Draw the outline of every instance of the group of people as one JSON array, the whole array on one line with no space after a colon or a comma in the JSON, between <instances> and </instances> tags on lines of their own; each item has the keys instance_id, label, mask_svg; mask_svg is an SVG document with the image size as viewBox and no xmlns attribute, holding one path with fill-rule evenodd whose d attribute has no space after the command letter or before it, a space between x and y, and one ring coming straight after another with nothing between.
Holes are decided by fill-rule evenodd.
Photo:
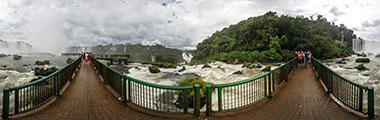
<instances>
[{"instance_id":1,"label":"group of people","mask_svg":"<svg viewBox=\"0 0 380 120\"><path fill-rule=\"evenodd\" d=\"M89 52L81 52L82 61L85 61L87 64L87 62L91 63L92 61L92 54Z\"/></svg>"},{"instance_id":2,"label":"group of people","mask_svg":"<svg viewBox=\"0 0 380 120\"><path fill-rule=\"evenodd\" d=\"M297 58L298 64L304 65L305 67L306 68L309 63L311 63L312 54L311 53L308 49L307 51L296 51L295 53Z\"/></svg>"}]
</instances>

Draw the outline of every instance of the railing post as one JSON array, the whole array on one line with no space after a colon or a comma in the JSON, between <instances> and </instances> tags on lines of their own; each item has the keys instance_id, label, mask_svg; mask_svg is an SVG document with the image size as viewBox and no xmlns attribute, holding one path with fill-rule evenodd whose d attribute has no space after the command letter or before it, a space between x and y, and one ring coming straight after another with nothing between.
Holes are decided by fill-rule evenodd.
<instances>
[{"instance_id":1,"label":"railing post","mask_svg":"<svg viewBox=\"0 0 380 120\"><path fill-rule=\"evenodd\" d=\"M10 98L9 94L9 90L7 89L3 89L3 106L2 115L2 119L7 120L9 115L9 96Z\"/></svg>"},{"instance_id":2,"label":"railing post","mask_svg":"<svg viewBox=\"0 0 380 120\"><path fill-rule=\"evenodd\" d=\"M195 104L194 109L194 115L197 119L200 115L200 88L199 84L195 84L194 87L194 92L195 99L194 101L195 103L194 106Z\"/></svg>"},{"instance_id":3,"label":"railing post","mask_svg":"<svg viewBox=\"0 0 380 120\"><path fill-rule=\"evenodd\" d=\"M268 84L265 86L268 86L268 97L271 98L272 98L272 89L274 92L274 86L272 86L272 79L271 74L272 76L272 71L270 71L270 72L266 77L267 82L268 80Z\"/></svg>"},{"instance_id":4,"label":"railing post","mask_svg":"<svg viewBox=\"0 0 380 120\"><path fill-rule=\"evenodd\" d=\"M127 93L128 99L128 100L126 101L131 102L131 80L127 78L128 85L127 83L128 87Z\"/></svg>"},{"instance_id":5,"label":"railing post","mask_svg":"<svg viewBox=\"0 0 380 120\"><path fill-rule=\"evenodd\" d=\"M15 105L14 108L15 114L18 114L19 112L19 89L16 89L15 92L15 102L14 100Z\"/></svg>"},{"instance_id":6,"label":"railing post","mask_svg":"<svg viewBox=\"0 0 380 120\"><path fill-rule=\"evenodd\" d=\"M371 87L368 87L368 118L370 119L374 119L375 112L374 111L374 89L371 85Z\"/></svg>"},{"instance_id":7,"label":"railing post","mask_svg":"<svg viewBox=\"0 0 380 120\"><path fill-rule=\"evenodd\" d=\"M208 84L209 85L206 85L207 92L205 93L207 93L206 97L207 95L207 100L206 98L207 102L206 115L209 116L211 116L212 108L212 86Z\"/></svg>"},{"instance_id":8,"label":"railing post","mask_svg":"<svg viewBox=\"0 0 380 120\"><path fill-rule=\"evenodd\" d=\"M121 90L120 88L121 92L120 90L122 100L123 102L126 101L126 81L124 76L121 76Z\"/></svg>"},{"instance_id":9,"label":"railing post","mask_svg":"<svg viewBox=\"0 0 380 120\"><path fill-rule=\"evenodd\" d=\"M222 88L220 87L216 90L219 90L217 91L218 101L218 111L222 111Z\"/></svg>"}]
</instances>

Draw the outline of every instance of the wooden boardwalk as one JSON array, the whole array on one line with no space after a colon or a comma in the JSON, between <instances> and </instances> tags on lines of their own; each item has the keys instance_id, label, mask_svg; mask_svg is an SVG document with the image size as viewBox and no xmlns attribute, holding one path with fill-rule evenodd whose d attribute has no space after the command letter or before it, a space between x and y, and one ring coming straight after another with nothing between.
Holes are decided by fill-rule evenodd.
<instances>
[{"instance_id":1,"label":"wooden boardwalk","mask_svg":"<svg viewBox=\"0 0 380 120\"><path fill-rule=\"evenodd\" d=\"M301 68L296 68L292 75L290 76L288 81L274 97L261 105L256 106L252 107L233 113L226 114L222 113L216 115L213 119L240 120L246 120L250 119L259 120L350 120L363 119L345 110L332 100L329 96L323 89L323 87L319 81L315 79L315 75L311 67L306 68L300 67Z\"/></svg>"},{"instance_id":2,"label":"wooden boardwalk","mask_svg":"<svg viewBox=\"0 0 380 120\"><path fill-rule=\"evenodd\" d=\"M117 100L117 99L105 86L95 72L92 66L84 63L80 69L79 74L71 82L67 89L64 92L55 102L36 114L29 116L23 119L32 120L121 120L126 119L130 120L149 119L157 119L157 117L141 113L132 109L126 105Z\"/></svg>"},{"instance_id":3,"label":"wooden boardwalk","mask_svg":"<svg viewBox=\"0 0 380 120\"><path fill-rule=\"evenodd\" d=\"M348 120L363 119L343 109L334 102L323 89L319 81L315 80L315 75L312 69L310 68L297 68L290 77L289 80L274 97L266 102L244 109L231 112L222 112L213 114L213 116L207 119L246 120ZM169 117L156 116L153 114L148 114L144 111L133 109L127 105L120 102L104 85L94 71L93 67L87 64L83 64L79 72L79 73L60 97L58 97L56 101L41 111L26 117L22 119L33 120L116 120L133 120L172 119L194 119L188 117L186 118L170 117L172 114L161 113ZM204 114L203 113L201 119L206 119Z\"/></svg>"}]
</instances>

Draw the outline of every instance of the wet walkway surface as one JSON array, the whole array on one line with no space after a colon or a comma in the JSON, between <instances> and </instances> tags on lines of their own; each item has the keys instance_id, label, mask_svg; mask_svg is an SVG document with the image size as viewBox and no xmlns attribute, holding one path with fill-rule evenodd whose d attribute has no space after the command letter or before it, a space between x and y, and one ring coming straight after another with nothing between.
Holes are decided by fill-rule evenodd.
<instances>
[{"instance_id":1,"label":"wet walkway surface","mask_svg":"<svg viewBox=\"0 0 380 120\"><path fill-rule=\"evenodd\" d=\"M233 112L226 112L229 114L217 113L212 117L207 119L245 120L346 120L363 119L343 109L334 102L323 89L318 80L315 80L315 75L312 69L310 68L297 68L289 78L289 80L273 98L264 103L241 110L237 110ZM133 109L117 100L117 99L104 85L96 74L91 65L83 64L78 75L71 82L67 89L63 93L56 101L41 111L23 119L34 120L141 120L164 119L181 119L181 118L169 117L159 117ZM201 118L205 120L204 113ZM162 113L169 116L172 114ZM183 118L182 119L193 119L191 118Z\"/></svg>"},{"instance_id":2,"label":"wet walkway surface","mask_svg":"<svg viewBox=\"0 0 380 120\"><path fill-rule=\"evenodd\" d=\"M157 117L152 116L141 113L134 110L130 108L126 105L117 100L117 99L105 86L95 72L91 65L86 64L82 64L79 73L71 82L68 87L63 93L56 101L40 112L23 119L32 120L96 120L122 120L126 119L130 120L134 120L145 119L143 120L157 119Z\"/></svg>"},{"instance_id":3,"label":"wet walkway surface","mask_svg":"<svg viewBox=\"0 0 380 120\"><path fill-rule=\"evenodd\" d=\"M295 69L295 70L287 82L274 97L267 102L261 105L249 108L249 110L244 110L236 112L236 114L218 114L211 119L241 120L283 120L350 120L363 119L345 110L334 102L329 96L323 89L323 87L319 81L315 79L315 75L311 67L307 68L300 68Z\"/></svg>"}]
</instances>

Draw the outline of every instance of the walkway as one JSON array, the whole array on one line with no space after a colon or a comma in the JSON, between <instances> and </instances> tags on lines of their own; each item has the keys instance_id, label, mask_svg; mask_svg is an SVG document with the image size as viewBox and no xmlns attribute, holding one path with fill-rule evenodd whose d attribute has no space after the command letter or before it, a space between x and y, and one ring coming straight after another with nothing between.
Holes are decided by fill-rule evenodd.
<instances>
[{"instance_id":1,"label":"walkway","mask_svg":"<svg viewBox=\"0 0 380 120\"><path fill-rule=\"evenodd\" d=\"M290 76L289 80L273 98L259 105L258 105L234 112L223 112L215 113L214 116L207 119L246 120L250 120L254 119L261 120L281 120L285 119L294 120L341 120L362 119L344 110L333 101L323 89L319 81L315 80L315 75L312 69L310 68L297 68L294 73ZM108 89L104 85L94 71L91 65L84 64L81 68L78 75L71 82L69 86L57 100L42 111L27 117L25 119L32 119L40 120L44 119L49 120L65 119L70 120L104 120L113 119L118 120L129 119L133 120L144 119L150 120L155 119L181 119L173 117L168 118L157 117L151 114L145 114L146 111L140 112L118 101ZM172 116L172 114L166 114L164 115ZM201 119L205 119L203 114Z\"/></svg>"},{"instance_id":2,"label":"walkway","mask_svg":"<svg viewBox=\"0 0 380 120\"><path fill-rule=\"evenodd\" d=\"M56 101L40 112L26 118L25 119L31 120L35 119L36 120L112 120L119 120L128 119L132 120L145 119L157 119L157 117L151 116L146 114L140 113L130 108L118 101L108 89L104 85L94 71L91 65L84 64L80 69L79 73L60 97Z\"/></svg>"},{"instance_id":3,"label":"walkway","mask_svg":"<svg viewBox=\"0 0 380 120\"><path fill-rule=\"evenodd\" d=\"M258 105L257 107L246 108L250 110L245 110L239 111L235 114L223 115L223 113L217 115L212 119L217 119L246 120L250 119L265 120L349 120L362 119L346 111L336 104L328 95L323 89L320 82L315 79L315 75L311 67L307 68L297 68L291 76L285 86L280 90L278 94L270 100L262 105Z\"/></svg>"}]
</instances>

